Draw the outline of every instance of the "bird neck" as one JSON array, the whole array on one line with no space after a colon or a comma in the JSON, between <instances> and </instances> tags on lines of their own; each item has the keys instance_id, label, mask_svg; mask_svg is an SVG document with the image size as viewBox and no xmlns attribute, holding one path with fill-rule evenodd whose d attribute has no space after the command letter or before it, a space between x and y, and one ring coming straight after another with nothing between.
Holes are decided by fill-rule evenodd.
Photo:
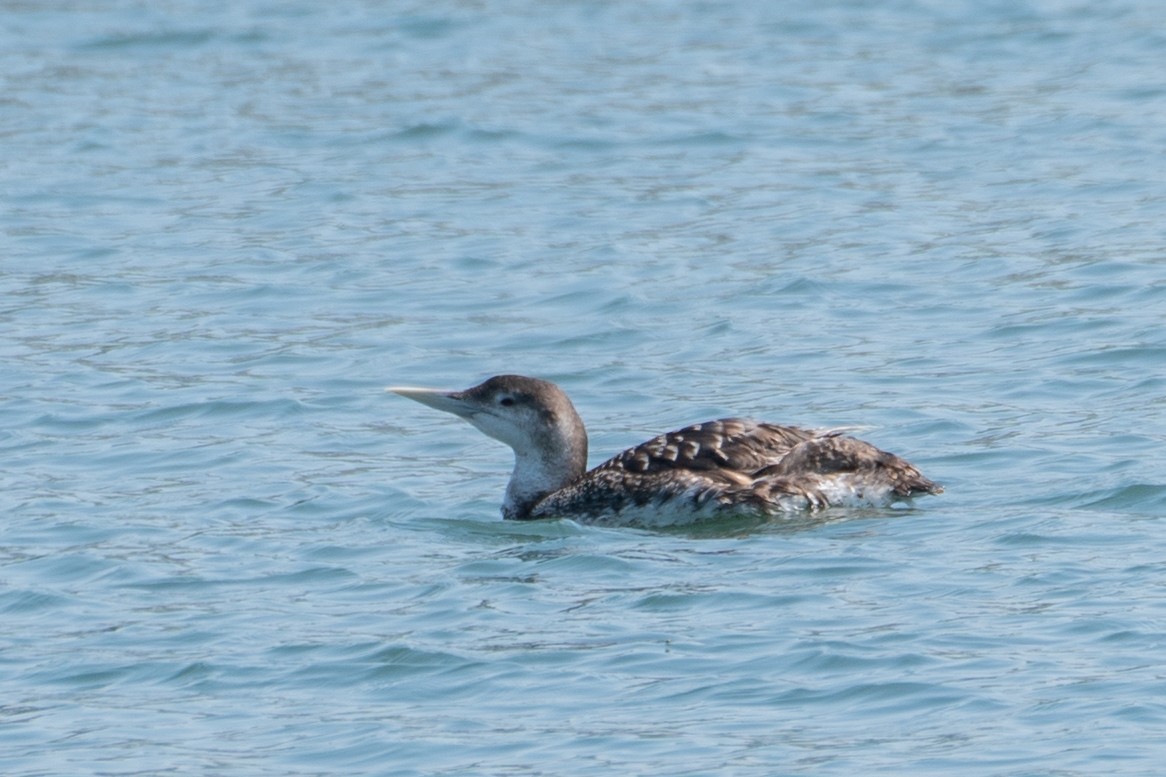
<instances>
[{"instance_id":1,"label":"bird neck","mask_svg":"<svg viewBox=\"0 0 1166 777\"><path fill-rule=\"evenodd\" d=\"M507 488L502 510L504 518L521 520L529 517L534 507L546 496L577 481L586 472L587 440L582 422L575 418L576 423L557 426L551 433L533 441L530 447L515 450L515 465Z\"/></svg>"}]
</instances>

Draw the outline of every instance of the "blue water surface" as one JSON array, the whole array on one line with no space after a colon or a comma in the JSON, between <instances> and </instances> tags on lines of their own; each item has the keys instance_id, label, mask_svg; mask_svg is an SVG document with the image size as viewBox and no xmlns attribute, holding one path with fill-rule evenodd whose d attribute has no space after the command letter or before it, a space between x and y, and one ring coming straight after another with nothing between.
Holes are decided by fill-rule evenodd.
<instances>
[{"instance_id":1,"label":"blue water surface","mask_svg":"<svg viewBox=\"0 0 1166 777\"><path fill-rule=\"evenodd\" d=\"M0 760L8 777L152 774L299 775L1157 775L1166 756L1166 456L1166 38L1157 1L821 2L382 2L53 0L6 4L0 29L0 394L5 422L0 429ZM499 520L510 452L462 423L381 391L387 383L465 387L499 371L540 375L566 387L591 429L592 463L668 428L730 413L811 426L861 425L870 441L909 458L948 491L904 509L852 511L761 525L728 521L669 533Z\"/></svg>"}]
</instances>

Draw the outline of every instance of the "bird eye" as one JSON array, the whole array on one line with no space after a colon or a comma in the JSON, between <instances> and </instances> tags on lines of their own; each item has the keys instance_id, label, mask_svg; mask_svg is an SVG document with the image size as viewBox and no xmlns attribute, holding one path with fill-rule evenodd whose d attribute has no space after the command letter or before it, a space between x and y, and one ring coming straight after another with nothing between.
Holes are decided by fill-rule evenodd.
<instances>
[{"instance_id":1,"label":"bird eye","mask_svg":"<svg viewBox=\"0 0 1166 777\"><path fill-rule=\"evenodd\" d=\"M501 406L508 407L515 405L515 399L509 396L505 396L499 399L499 403Z\"/></svg>"}]
</instances>

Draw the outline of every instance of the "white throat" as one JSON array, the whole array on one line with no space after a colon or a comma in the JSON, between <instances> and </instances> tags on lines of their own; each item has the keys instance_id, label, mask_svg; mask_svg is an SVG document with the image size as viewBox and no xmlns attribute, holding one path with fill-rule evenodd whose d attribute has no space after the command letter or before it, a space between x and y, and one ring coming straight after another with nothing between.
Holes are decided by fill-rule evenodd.
<instances>
[{"instance_id":1,"label":"white throat","mask_svg":"<svg viewBox=\"0 0 1166 777\"><path fill-rule=\"evenodd\" d=\"M521 518L526 516L534 505L544 497L553 492L570 484L580 474L573 471L569 463L560 459L548 460L532 451L519 452L515 450L515 465L506 491L502 509L504 516L508 518Z\"/></svg>"}]
</instances>

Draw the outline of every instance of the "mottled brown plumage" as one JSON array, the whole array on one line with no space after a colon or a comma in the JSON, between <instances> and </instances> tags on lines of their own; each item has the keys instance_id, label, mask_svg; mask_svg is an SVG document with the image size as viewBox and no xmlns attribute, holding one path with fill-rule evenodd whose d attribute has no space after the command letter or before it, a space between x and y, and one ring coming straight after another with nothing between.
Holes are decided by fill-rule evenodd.
<instances>
[{"instance_id":1,"label":"mottled brown plumage","mask_svg":"<svg viewBox=\"0 0 1166 777\"><path fill-rule=\"evenodd\" d=\"M512 446L517 459L502 511L510 519L568 517L590 522L654 525L691 522L727 513L772 514L844 504L884 504L918 495L942 493L942 488L900 457L837 431L820 431L733 418L701 423L663 434L625 451L586 472L586 431L570 400L556 385L536 379L513 375L495 377L460 393L395 387L397 393L464 418L484 432Z\"/></svg>"}]
</instances>

